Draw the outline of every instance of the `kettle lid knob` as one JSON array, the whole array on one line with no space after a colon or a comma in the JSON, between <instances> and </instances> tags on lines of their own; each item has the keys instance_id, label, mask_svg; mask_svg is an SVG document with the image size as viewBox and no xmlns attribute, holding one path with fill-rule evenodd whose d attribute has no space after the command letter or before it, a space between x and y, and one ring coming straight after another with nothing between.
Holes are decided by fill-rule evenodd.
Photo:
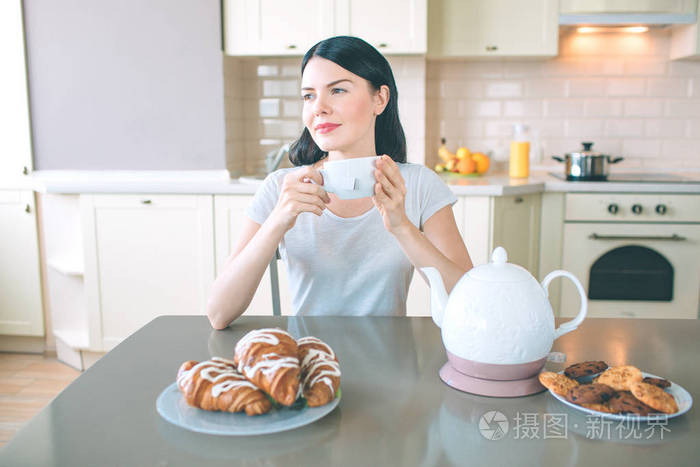
<instances>
[{"instance_id":1,"label":"kettle lid knob","mask_svg":"<svg viewBox=\"0 0 700 467\"><path fill-rule=\"evenodd\" d=\"M508 263L508 255L504 248L499 246L494 249L491 256L491 260L489 263L476 266L467 272L468 277L473 279L491 282L497 282L501 283L510 282L531 281L539 285L535 278L524 268L516 264Z\"/></svg>"},{"instance_id":2,"label":"kettle lid knob","mask_svg":"<svg viewBox=\"0 0 700 467\"><path fill-rule=\"evenodd\" d=\"M507 259L507 254L506 250L502 247L498 246L500 247L495 248L492 254L492 261L494 264L501 265L506 263L508 258Z\"/></svg>"}]
</instances>

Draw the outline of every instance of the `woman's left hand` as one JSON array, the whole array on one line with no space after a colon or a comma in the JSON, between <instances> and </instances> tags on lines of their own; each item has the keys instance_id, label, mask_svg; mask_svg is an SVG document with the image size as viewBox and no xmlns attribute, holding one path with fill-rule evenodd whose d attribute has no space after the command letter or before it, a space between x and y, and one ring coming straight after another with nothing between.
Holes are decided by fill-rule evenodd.
<instances>
[{"instance_id":1,"label":"woman's left hand","mask_svg":"<svg viewBox=\"0 0 700 467\"><path fill-rule=\"evenodd\" d=\"M376 183L374 189L375 194L372 198L373 203L377 208L382 216L384 225L388 231L393 233L400 228L410 223L405 211L405 202L406 188L404 180L396 163L388 155L382 155L376 162L375 175Z\"/></svg>"}]
</instances>

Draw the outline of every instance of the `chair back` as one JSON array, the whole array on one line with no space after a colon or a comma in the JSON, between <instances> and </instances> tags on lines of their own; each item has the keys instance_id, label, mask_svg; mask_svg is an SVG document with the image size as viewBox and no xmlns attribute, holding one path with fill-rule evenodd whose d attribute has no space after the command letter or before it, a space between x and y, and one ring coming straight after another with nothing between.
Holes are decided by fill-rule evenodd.
<instances>
[{"instance_id":1,"label":"chair back","mask_svg":"<svg viewBox=\"0 0 700 467\"><path fill-rule=\"evenodd\" d=\"M278 260L281 259L279 252L279 249L277 249L269 265L271 285L272 302L273 312L273 316L281 316L280 296L279 289L279 279L277 265Z\"/></svg>"}]
</instances>

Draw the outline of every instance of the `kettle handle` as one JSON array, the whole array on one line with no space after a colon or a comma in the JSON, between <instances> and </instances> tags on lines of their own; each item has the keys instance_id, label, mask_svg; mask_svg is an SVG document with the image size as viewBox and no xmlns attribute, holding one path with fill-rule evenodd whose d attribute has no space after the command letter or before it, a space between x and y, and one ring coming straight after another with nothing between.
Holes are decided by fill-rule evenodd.
<instances>
[{"instance_id":1,"label":"kettle handle","mask_svg":"<svg viewBox=\"0 0 700 467\"><path fill-rule=\"evenodd\" d=\"M555 330L554 339L574 330L579 326L586 316L587 312L587 297L582 285L578 279L572 274L567 271L561 270L556 270L549 273L542 282L542 286L544 289L547 296L549 295L548 291L548 287L551 281L555 278L561 276L569 278L575 285L579 293L581 301L581 307L579 312L576 317L572 320L562 324Z\"/></svg>"}]
</instances>

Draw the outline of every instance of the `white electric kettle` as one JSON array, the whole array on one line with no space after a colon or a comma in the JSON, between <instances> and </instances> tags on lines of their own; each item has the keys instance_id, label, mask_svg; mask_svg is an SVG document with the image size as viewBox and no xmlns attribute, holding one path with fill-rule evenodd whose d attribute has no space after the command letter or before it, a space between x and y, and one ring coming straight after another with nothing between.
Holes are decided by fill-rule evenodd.
<instances>
[{"instance_id":1,"label":"white electric kettle","mask_svg":"<svg viewBox=\"0 0 700 467\"><path fill-rule=\"evenodd\" d=\"M545 362L555 339L577 328L587 315L587 296L579 280L567 271L557 270L548 274L541 284L523 267L508 262L505 248L497 247L492 254L492 262L472 268L457 283L448 297L439 271L433 267L420 268L430 282L432 318L442 331L442 337L449 360L440 371L441 378L449 385L467 392L491 396L508 397L532 394L544 390L537 377ZM548 299L547 287L554 277L565 276L573 281L580 295L581 307L577 317L555 329L553 312Z\"/></svg>"}]
</instances>

